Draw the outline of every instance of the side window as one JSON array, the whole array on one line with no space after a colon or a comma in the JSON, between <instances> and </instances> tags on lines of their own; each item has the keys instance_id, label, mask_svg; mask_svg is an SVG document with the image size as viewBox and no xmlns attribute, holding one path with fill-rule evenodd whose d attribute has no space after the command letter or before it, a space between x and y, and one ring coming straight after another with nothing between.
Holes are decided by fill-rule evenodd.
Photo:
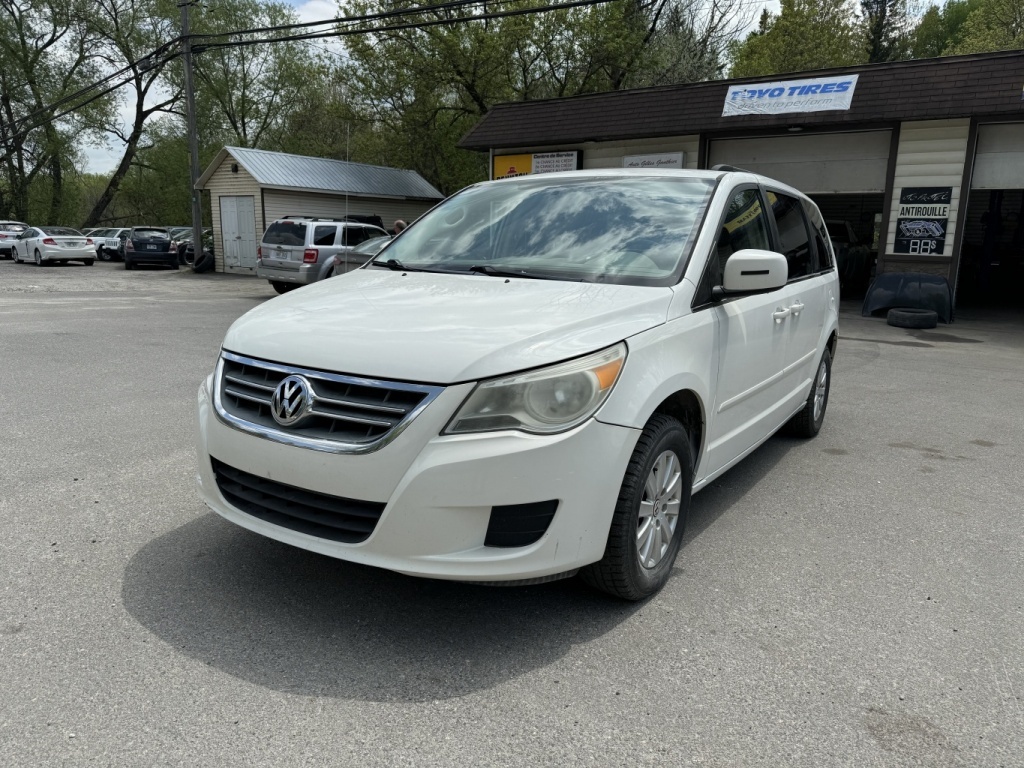
<instances>
[{"instance_id":1,"label":"side window","mask_svg":"<svg viewBox=\"0 0 1024 768\"><path fill-rule=\"evenodd\" d=\"M801 204L798 199L780 193L770 192L769 196L775 217L780 240L779 251L785 255L788 263L789 281L812 274L815 270L809 235Z\"/></svg>"},{"instance_id":2,"label":"side window","mask_svg":"<svg viewBox=\"0 0 1024 768\"><path fill-rule=\"evenodd\" d=\"M831 241L824 221L817 207L805 200L803 206L812 230L817 254L817 271L827 271L831 269L835 262Z\"/></svg>"},{"instance_id":3,"label":"side window","mask_svg":"<svg viewBox=\"0 0 1024 768\"><path fill-rule=\"evenodd\" d=\"M350 226L345 228L344 244L347 246L355 246L360 244L367 239L367 230L365 227L357 226Z\"/></svg>"},{"instance_id":4,"label":"side window","mask_svg":"<svg viewBox=\"0 0 1024 768\"><path fill-rule=\"evenodd\" d=\"M725 263L729 256L740 250L751 249L771 250L765 211L759 192L755 189L745 189L735 193L731 200L716 242L716 251L710 260L711 278L711 286L721 285Z\"/></svg>"},{"instance_id":5,"label":"side window","mask_svg":"<svg viewBox=\"0 0 1024 768\"><path fill-rule=\"evenodd\" d=\"M336 226L316 226L314 230L313 241L313 246L329 246L334 245L336 230Z\"/></svg>"}]
</instances>

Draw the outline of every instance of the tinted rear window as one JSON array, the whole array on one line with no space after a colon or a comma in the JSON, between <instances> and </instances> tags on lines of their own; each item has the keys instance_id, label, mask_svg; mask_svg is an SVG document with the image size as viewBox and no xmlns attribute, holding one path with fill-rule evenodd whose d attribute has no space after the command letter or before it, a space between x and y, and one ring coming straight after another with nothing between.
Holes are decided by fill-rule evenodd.
<instances>
[{"instance_id":1,"label":"tinted rear window","mask_svg":"<svg viewBox=\"0 0 1024 768\"><path fill-rule=\"evenodd\" d=\"M271 224L264 235L263 242L270 244L293 246L301 246L305 244L307 229L306 224L292 221L279 221Z\"/></svg>"},{"instance_id":2,"label":"tinted rear window","mask_svg":"<svg viewBox=\"0 0 1024 768\"><path fill-rule=\"evenodd\" d=\"M16 232L18 233L23 232L26 228L24 225L8 223L0 224L0 231L12 232Z\"/></svg>"},{"instance_id":3,"label":"tinted rear window","mask_svg":"<svg viewBox=\"0 0 1024 768\"><path fill-rule=\"evenodd\" d=\"M313 244L317 246L330 246L334 244L337 226L317 226L314 230L314 240Z\"/></svg>"},{"instance_id":4,"label":"tinted rear window","mask_svg":"<svg viewBox=\"0 0 1024 768\"><path fill-rule=\"evenodd\" d=\"M167 231L162 229L135 229L132 234L133 239L169 240L169 235Z\"/></svg>"},{"instance_id":5,"label":"tinted rear window","mask_svg":"<svg viewBox=\"0 0 1024 768\"><path fill-rule=\"evenodd\" d=\"M80 237L83 235L78 231L72 228L58 227L52 227L45 230L45 233L54 236L76 236Z\"/></svg>"}]
</instances>

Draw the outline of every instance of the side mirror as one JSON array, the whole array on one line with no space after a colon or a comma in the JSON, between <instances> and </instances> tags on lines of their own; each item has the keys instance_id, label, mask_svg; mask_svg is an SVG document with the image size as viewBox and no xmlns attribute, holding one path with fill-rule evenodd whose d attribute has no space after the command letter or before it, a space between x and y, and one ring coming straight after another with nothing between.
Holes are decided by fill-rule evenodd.
<instances>
[{"instance_id":1,"label":"side mirror","mask_svg":"<svg viewBox=\"0 0 1024 768\"><path fill-rule=\"evenodd\" d=\"M756 249L743 249L729 256L724 267L723 286L714 292L719 296L759 293L775 290L784 286L788 279L788 263L784 255L774 252Z\"/></svg>"}]
</instances>

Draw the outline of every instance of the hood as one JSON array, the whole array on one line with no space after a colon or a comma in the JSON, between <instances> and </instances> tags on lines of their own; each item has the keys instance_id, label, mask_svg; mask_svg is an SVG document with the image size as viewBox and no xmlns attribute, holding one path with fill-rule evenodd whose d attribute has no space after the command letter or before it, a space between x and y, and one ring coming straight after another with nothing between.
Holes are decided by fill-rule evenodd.
<instances>
[{"instance_id":1,"label":"hood","mask_svg":"<svg viewBox=\"0 0 1024 768\"><path fill-rule=\"evenodd\" d=\"M554 363L597 350L665 322L673 289L528 279L361 269L280 296L247 313L230 327L223 348L240 354L306 368L403 381L444 384L476 380Z\"/></svg>"}]
</instances>

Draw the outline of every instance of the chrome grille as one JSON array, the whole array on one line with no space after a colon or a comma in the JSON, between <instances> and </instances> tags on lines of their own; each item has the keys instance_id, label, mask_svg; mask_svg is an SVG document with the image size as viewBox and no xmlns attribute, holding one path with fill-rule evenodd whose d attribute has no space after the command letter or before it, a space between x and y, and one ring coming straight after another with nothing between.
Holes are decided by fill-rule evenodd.
<instances>
[{"instance_id":1,"label":"chrome grille","mask_svg":"<svg viewBox=\"0 0 1024 768\"><path fill-rule=\"evenodd\" d=\"M294 367L246 357L225 351L218 366L215 387L215 403L218 414L224 421L240 429L275 441L323 451L339 453L363 453L378 449L398 435L418 413L442 391L441 387L371 379ZM312 400L308 415L289 428L279 424L272 415L271 404L276 388L286 377L303 376L310 385Z\"/></svg>"}]
</instances>

